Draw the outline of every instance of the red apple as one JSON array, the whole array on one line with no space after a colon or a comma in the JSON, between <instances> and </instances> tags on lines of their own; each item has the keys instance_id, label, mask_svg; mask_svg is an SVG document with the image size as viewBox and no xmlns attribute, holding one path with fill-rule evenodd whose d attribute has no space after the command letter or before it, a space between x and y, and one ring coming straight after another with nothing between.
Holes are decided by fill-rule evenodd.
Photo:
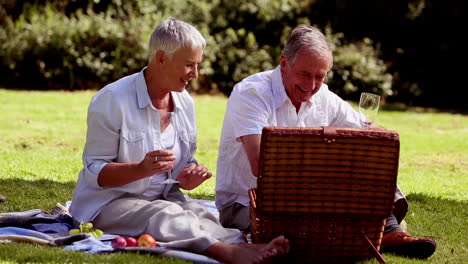
<instances>
[{"instance_id":1,"label":"red apple","mask_svg":"<svg viewBox=\"0 0 468 264\"><path fill-rule=\"evenodd\" d=\"M138 243L136 239L132 237L127 237L125 238L127 246L128 247L134 247L138 246Z\"/></svg>"},{"instance_id":2,"label":"red apple","mask_svg":"<svg viewBox=\"0 0 468 264\"><path fill-rule=\"evenodd\" d=\"M149 234L142 234L138 239L138 246L141 247L146 247L151 248L155 247L157 242L154 237Z\"/></svg>"},{"instance_id":3,"label":"red apple","mask_svg":"<svg viewBox=\"0 0 468 264\"><path fill-rule=\"evenodd\" d=\"M114 238L112 241L112 246L113 248L117 248L126 247L127 245L126 239L123 237L117 236L119 237Z\"/></svg>"}]
</instances>

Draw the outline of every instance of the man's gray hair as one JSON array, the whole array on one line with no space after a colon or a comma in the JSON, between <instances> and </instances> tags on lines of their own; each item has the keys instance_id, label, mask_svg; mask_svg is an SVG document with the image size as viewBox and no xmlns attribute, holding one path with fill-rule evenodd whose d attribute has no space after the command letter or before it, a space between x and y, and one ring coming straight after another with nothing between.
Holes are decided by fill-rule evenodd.
<instances>
[{"instance_id":1,"label":"man's gray hair","mask_svg":"<svg viewBox=\"0 0 468 264\"><path fill-rule=\"evenodd\" d=\"M299 51L303 48L306 48L317 53L322 56L330 56L332 61L333 61L332 51L326 38L319 30L314 27L304 24L300 24L294 28L283 50L283 53L287 59L289 64L293 64Z\"/></svg>"},{"instance_id":2,"label":"man's gray hair","mask_svg":"<svg viewBox=\"0 0 468 264\"><path fill-rule=\"evenodd\" d=\"M197 29L191 25L183 21L171 17L159 24L151 35L149 43L148 56L149 63L150 63L158 50L164 51L169 58L172 58L173 53L180 48L185 47L198 48L205 49L206 45L205 39Z\"/></svg>"}]
</instances>

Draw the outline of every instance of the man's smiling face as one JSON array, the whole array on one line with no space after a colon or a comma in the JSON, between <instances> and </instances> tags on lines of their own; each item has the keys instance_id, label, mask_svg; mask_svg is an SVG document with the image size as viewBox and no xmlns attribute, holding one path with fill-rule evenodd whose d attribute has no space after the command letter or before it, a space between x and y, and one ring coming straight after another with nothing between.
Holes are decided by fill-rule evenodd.
<instances>
[{"instance_id":1,"label":"man's smiling face","mask_svg":"<svg viewBox=\"0 0 468 264\"><path fill-rule=\"evenodd\" d=\"M291 65L283 54L281 57L281 69L283 84L289 97L293 104L297 107L303 102L308 101L314 94L318 92L325 79L327 73L330 68L331 58L331 54L326 56L320 55L317 52L311 51L303 47L297 54L295 59Z\"/></svg>"}]
</instances>

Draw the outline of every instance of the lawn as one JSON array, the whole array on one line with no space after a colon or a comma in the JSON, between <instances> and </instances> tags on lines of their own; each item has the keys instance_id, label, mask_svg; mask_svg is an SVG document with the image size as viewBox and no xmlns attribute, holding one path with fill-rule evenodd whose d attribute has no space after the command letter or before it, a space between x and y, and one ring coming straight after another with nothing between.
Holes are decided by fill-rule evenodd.
<instances>
[{"instance_id":1,"label":"lawn","mask_svg":"<svg viewBox=\"0 0 468 264\"><path fill-rule=\"evenodd\" d=\"M401 144L400 163L398 183L407 195L410 203L410 211L406 219L409 231L416 236L432 236L438 243L438 249L432 257L424 261L413 260L385 254L388 263L465 263L468 253L468 117L463 115L430 111L390 111L382 110L376 122L383 127L400 132ZM65 92L45 92L9 91L0 89L0 192L8 198L7 202L0 204L0 212L24 211L35 208L50 210L58 202L63 204L70 199L78 173L82 165L81 159L86 131L86 108L95 91ZM133 254L90 255L79 252L67 252L59 248L50 248L25 244L0 245L0 263L133 263L137 262L152 263L183 263L183 261ZM217 151L226 102L226 98L217 96L195 96L199 137L197 159L212 171L216 171ZM200 187L187 193L191 196L214 199L215 176Z\"/></svg>"}]
</instances>

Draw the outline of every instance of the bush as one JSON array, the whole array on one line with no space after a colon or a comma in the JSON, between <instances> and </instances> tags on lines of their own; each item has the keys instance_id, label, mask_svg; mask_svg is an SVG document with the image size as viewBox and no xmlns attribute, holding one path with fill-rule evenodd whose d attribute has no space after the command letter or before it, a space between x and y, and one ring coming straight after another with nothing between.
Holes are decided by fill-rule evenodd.
<instances>
[{"instance_id":1,"label":"bush","mask_svg":"<svg viewBox=\"0 0 468 264\"><path fill-rule=\"evenodd\" d=\"M35 6L22 13L14 22L11 18L5 20L0 31L0 46L1 66L5 76L9 76L9 80L22 86L34 89L84 89L97 88L124 76L140 70L147 62L147 43L154 26L166 18L170 10L150 5L150 1L140 1L131 4L114 1L113 8L109 8L104 12L94 13L93 5L89 5L86 10L78 9L68 17L57 10L57 6L50 4L43 6Z\"/></svg>"},{"instance_id":2,"label":"bush","mask_svg":"<svg viewBox=\"0 0 468 264\"><path fill-rule=\"evenodd\" d=\"M327 36L334 50L334 68L329 74L328 79L328 83L333 90L339 95L346 98L354 99L358 99L361 92L369 92L378 94L384 97L392 95L392 75L386 72L388 67L377 56L378 50L372 46L372 40L366 38L361 41L345 44L343 34L339 33L332 35L330 29L326 29Z\"/></svg>"},{"instance_id":3,"label":"bush","mask_svg":"<svg viewBox=\"0 0 468 264\"><path fill-rule=\"evenodd\" d=\"M8 65L9 71L17 73L16 78L27 86L32 80L38 85L30 88L42 89L40 88L79 89L95 88L103 83L122 76L134 70L141 61L145 60L142 34L128 33L134 22L129 20L118 23L108 14L93 14L89 15L79 11L70 17L66 17L61 13L56 11L53 6L48 5L42 9L36 8L24 13L14 22L8 21L5 28L9 41L3 41L2 50L3 65ZM132 52L135 50L143 50L143 52Z\"/></svg>"},{"instance_id":4,"label":"bush","mask_svg":"<svg viewBox=\"0 0 468 264\"><path fill-rule=\"evenodd\" d=\"M310 23L307 16L313 1L286 0L269 2L262 0L251 1L243 0L221 1L171 0L154 2L149 0L127 1L114 0L100 1L83 1L63 0L52 2L21 2L24 11L0 18L0 41L0 72L4 83L35 89L88 89L101 87L124 76L138 71L147 64L147 41L154 27L164 19L171 16L190 22L200 30L207 40L207 47L200 71L200 77L192 83L192 91L199 92L221 91L228 96L235 83L256 72L273 69L278 64L282 48L292 28L299 23ZM391 76L385 73L386 67L378 57L370 39L354 43L345 43L343 34L332 34L330 29L327 34L335 49L335 66L327 83L340 95L352 95L364 90L386 95L391 95ZM7 13L2 6L0 14Z\"/></svg>"}]
</instances>

